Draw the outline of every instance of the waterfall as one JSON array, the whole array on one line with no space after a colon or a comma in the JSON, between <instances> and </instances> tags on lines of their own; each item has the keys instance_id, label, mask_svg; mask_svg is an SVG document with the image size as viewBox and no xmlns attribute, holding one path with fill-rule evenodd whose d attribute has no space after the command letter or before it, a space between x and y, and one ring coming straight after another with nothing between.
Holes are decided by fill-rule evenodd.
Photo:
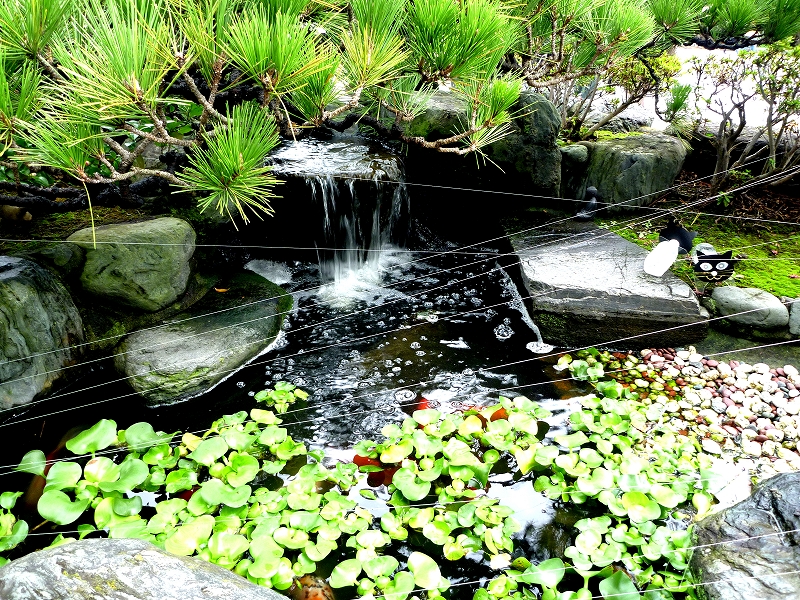
<instances>
[{"instance_id":1,"label":"waterfall","mask_svg":"<svg viewBox=\"0 0 800 600\"><path fill-rule=\"evenodd\" d=\"M323 218L322 235L318 238L320 269L323 279L334 282L337 286L355 277L379 283L381 253L389 246L402 244L405 236L404 225L407 220L409 201L406 187L403 182L385 182L378 179L366 181L349 178L338 178L330 174L309 176L305 178L314 205L320 207Z\"/></svg>"},{"instance_id":2,"label":"waterfall","mask_svg":"<svg viewBox=\"0 0 800 600\"><path fill-rule=\"evenodd\" d=\"M387 249L404 243L408 228L409 200L405 184L402 160L386 148L358 136L337 134L330 139L309 138L283 145L270 157L274 173L285 181L284 196L292 199L304 228L301 233L309 246L316 246L322 280L332 282L335 291L332 296L347 294L349 288L380 285L381 264Z\"/></svg>"}]
</instances>

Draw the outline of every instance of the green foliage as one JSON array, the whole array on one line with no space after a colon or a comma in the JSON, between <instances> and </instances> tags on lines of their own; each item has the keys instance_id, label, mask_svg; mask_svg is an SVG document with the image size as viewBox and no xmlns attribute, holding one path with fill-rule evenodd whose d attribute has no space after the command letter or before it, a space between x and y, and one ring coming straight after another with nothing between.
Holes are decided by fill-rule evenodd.
<instances>
[{"instance_id":1,"label":"green foliage","mask_svg":"<svg viewBox=\"0 0 800 600\"><path fill-rule=\"evenodd\" d=\"M797 34L800 29L800 0L774 0L769 3L763 21L762 28L763 34L767 41L775 42L789 38Z\"/></svg>"},{"instance_id":2,"label":"green foliage","mask_svg":"<svg viewBox=\"0 0 800 600\"><path fill-rule=\"evenodd\" d=\"M407 21L409 44L414 62L420 65L420 73L426 81L453 79L467 80L474 77L487 75L493 72L510 43L509 31L510 27L508 16L499 4L488 0L467 0L457 3L447 0L420 0L409 6Z\"/></svg>"},{"instance_id":3,"label":"green foliage","mask_svg":"<svg viewBox=\"0 0 800 600\"><path fill-rule=\"evenodd\" d=\"M198 202L201 210L212 208L220 214L231 216L234 210L246 223L249 219L245 209L250 209L258 216L260 212L273 213L268 200L273 197L272 188L278 181L270 175L271 167L264 165L265 157L278 143L278 134L273 118L268 113L252 103L235 106L231 112L231 120L228 126L217 130L217 134L207 139L206 148L199 150L190 157L190 165L183 174L183 180L188 190L199 192L206 195Z\"/></svg>"},{"instance_id":4,"label":"green foliage","mask_svg":"<svg viewBox=\"0 0 800 600\"><path fill-rule=\"evenodd\" d=\"M20 59L27 57L36 58L38 54L44 52L73 10L75 5L74 0L8 0L0 4L0 47L5 48L11 58Z\"/></svg>"},{"instance_id":5,"label":"green foliage","mask_svg":"<svg viewBox=\"0 0 800 600\"><path fill-rule=\"evenodd\" d=\"M684 43L697 33L704 6L703 2L699 0L650 0L649 7L654 18L661 48Z\"/></svg>"},{"instance_id":6,"label":"green foliage","mask_svg":"<svg viewBox=\"0 0 800 600\"><path fill-rule=\"evenodd\" d=\"M714 38L722 40L740 37L756 28L757 24L762 22L766 14L766 4L753 0L711 0L702 25L711 33Z\"/></svg>"}]
</instances>

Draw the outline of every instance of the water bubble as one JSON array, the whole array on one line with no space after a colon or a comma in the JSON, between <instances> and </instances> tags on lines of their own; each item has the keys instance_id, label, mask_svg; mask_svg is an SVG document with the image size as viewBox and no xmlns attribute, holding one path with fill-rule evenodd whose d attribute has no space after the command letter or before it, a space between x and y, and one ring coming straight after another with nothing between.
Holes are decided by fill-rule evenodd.
<instances>
[{"instance_id":1,"label":"water bubble","mask_svg":"<svg viewBox=\"0 0 800 600\"><path fill-rule=\"evenodd\" d=\"M385 322L382 320L377 322L377 325L382 327L385 326Z\"/></svg>"},{"instance_id":2,"label":"water bubble","mask_svg":"<svg viewBox=\"0 0 800 600\"><path fill-rule=\"evenodd\" d=\"M420 335L420 339L421 341L425 341L427 340L427 336L422 335L421 337Z\"/></svg>"},{"instance_id":3,"label":"water bubble","mask_svg":"<svg viewBox=\"0 0 800 600\"><path fill-rule=\"evenodd\" d=\"M389 368L393 366L393 361L390 359L386 359L384 362L384 367L385 365L388 369Z\"/></svg>"},{"instance_id":4,"label":"water bubble","mask_svg":"<svg viewBox=\"0 0 800 600\"><path fill-rule=\"evenodd\" d=\"M399 402L406 402L415 398L416 398L416 394L410 390L400 390L395 393L394 398Z\"/></svg>"},{"instance_id":5,"label":"water bubble","mask_svg":"<svg viewBox=\"0 0 800 600\"><path fill-rule=\"evenodd\" d=\"M511 320L507 317L503 319L503 324L508 325L512 324L511 323Z\"/></svg>"},{"instance_id":6,"label":"water bubble","mask_svg":"<svg viewBox=\"0 0 800 600\"><path fill-rule=\"evenodd\" d=\"M451 294L452 299L457 301L458 300L462 297L461 296L459 293L455 293Z\"/></svg>"},{"instance_id":7,"label":"water bubble","mask_svg":"<svg viewBox=\"0 0 800 600\"><path fill-rule=\"evenodd\" d=\"M498 340L503 341L509 339L515 332L505 323L498 326L493 330L495 335Z\"/></svg>"},{"instance_id":8,"label":"water bubble","mask_svg":"<svg viewBox=\"0 0 800 600\"><path fill-rule=\"evenodd\" d=\"M420 343L415 341L410 344L410 348L413 349L417 349L421 347L421 345Z\"/></svg>"},{"instance_id":9,"label":"water bubble","mask_svg":"<svg viewBox=\"0 0 800 600\"><path fill-rule=\"evenodd\" d=\"M481 305L483 302L480 298L476 297L472 297L471 296L470 301L473 305L477 307Z\"/></svg>"},{"instance_id":10,"label":"water bubble","mask_svg":"<svg viewBox=\"0 0 800 600\"><path fill-rule=\"evenodd\" d=\"M474 371L472 369L468 368L467 368L463 370L461 374L466 376L470 376L474 375Z\"/></svg>"},{"instance_id":11,"label":"water bubble","mask_svg":"<svg viewBox=\"0 0 800 600\"><path fill-rule=\"evenodd\" d=\"M409 366L413 364L412 361L408 360L407 359L404 363L405 366Z\"/></svg>"},{"instance_id":12,"label":"water bubble","mask_svg":"<svg viewBox=\"0 0 800 600\"><path fill-rule=\"evenodd\" d=\"M416 355L421 357L424 356L425 356L426 352L421 350L415 352Z\"/></svg>"},{"instance_id":13,"label":"water bubble","mask_svg":"<svg viewBox=\"0 0 800 600\"><path fill-rule=\"evenodd\" d=\"M255 394L255 392L253 391L249 391L248 394L249 397L253 397Z\"/></svg>"},{"instance_id":14,"label":"water bubble","mask_svg":"<svg viewBox=\"0 0 800 600\"><path fill-rule=\"evenodd\" d=\"M490 319L494 318L498 314L495 310L491 309L487 309L486 313L487 320Z\"/></svg>"}]
</instances>

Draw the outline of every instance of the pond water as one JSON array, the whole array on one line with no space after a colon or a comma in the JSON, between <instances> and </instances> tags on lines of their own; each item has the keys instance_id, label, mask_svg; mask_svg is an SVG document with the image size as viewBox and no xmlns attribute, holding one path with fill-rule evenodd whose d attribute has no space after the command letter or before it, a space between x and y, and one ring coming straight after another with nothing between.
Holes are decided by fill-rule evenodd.
<instances>
[{"instance_id":1,"label":"pond water","mask_svg":"<svg viewBox=\"0 0 800 600\"><path fill-rule=\"evenodd\" d=\"M367 166L380 174L362 178L360 186L334 181L327 172L294 182L296 189L308 188L319 214L325 214L323 230L313 242L321 252L300 254L302 261L264 250L248 251L246 267L280 284L294 296L294 307L271 350L203 396L178 405L156 409L145 408L116 377L109 365L98 365L94 372L65 391L77 392L17 413L2 425L2 464L14 465L29 447L50 451L69 427L92 424L100 418L114 418L120 428L145 419L159 429L203 432L219 415L255 408L254 394L281 381L289 381L311 393L304 405L294 406L284 417L291 436L313 448L323 448L332 459L352 461L352 446L360 439L381 439L380 430L385 424L399 422L418 408L430 407L449 412L497 401L498 396L526 395L552 412L550 436L564 431L565 418L575 403L565 399L587 391L551 381L558 378L551 366L555 359L538 360L547 347L543 346L502 257L506 249L494 241L465 249L408 215L416 199L408 196L404 186L386 183L400 176L371 162ZM539 561L558 554L569 543L572 523L583 515L565 511L534 491L529 477L516 482L509 472L493 475L489 493L513 508L524 529L517 535L518 552ZM487 566L463 560L444 574L455 579L492 576ZM378 501L364 500L354 490L353 497L379 515L388 496L385 487L377 490ZM7 476L3 486L26 485L23 476ZM472 597L466 590L458 597Z\"/></svg>"}]
</instances>

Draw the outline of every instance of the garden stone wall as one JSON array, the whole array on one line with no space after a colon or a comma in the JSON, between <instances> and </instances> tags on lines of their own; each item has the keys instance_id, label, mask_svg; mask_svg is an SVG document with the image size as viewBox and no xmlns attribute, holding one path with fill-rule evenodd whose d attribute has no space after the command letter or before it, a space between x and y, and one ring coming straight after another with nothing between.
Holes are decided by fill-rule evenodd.
<instances>
[{"instance_id":1,"label":"garden stone wall","mask_svg":"<svg viewBox=\"0 0 800 600\"><path fill-rule=\"evenodd\" d=\"M0 260L0 408L26 404L49 391L55 382L63 376L65 367L74 364L80 353L80 347L76 348L84 339L81 317L68 291L49 271L26 259L4 256Z\"/></svg>"},{"instance_id":2,"label":"garden stone wall","mask_svg":"<svg viewBox=\"0 0 800 600\"><path fill-rule=\"evenodd\" d=\"M194 557L175 556L145 541L134 539L88 539L74 542L29 554L0 568L0 599L9 600L286 600L286 597L274 591L251 583L246 579L219 566Z\"/></svg>"}]
</instances>

